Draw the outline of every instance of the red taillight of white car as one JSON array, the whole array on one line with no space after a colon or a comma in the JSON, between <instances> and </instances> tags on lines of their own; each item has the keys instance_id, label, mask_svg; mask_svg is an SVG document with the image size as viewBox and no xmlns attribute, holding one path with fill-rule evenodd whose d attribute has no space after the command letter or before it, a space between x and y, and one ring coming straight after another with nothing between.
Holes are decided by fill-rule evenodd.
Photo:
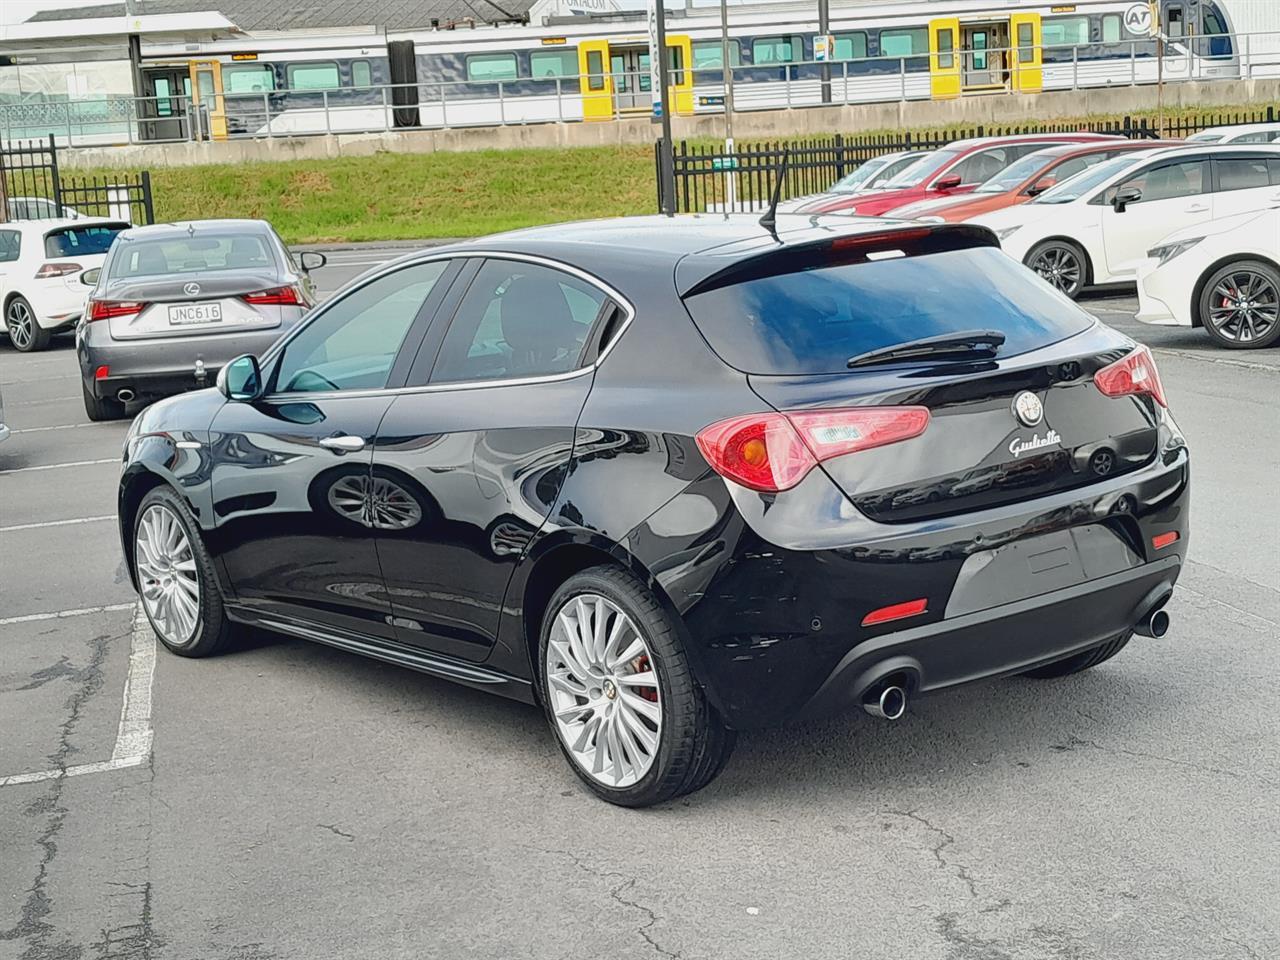
<instances>
[{"instance_id":1,"label":"red taillight of white car","mask_svg":"<svg viewBox=\"0 0 1280 960\"><path fill-rule=\"evenodd\" d=\"M118 317L132 316L140 313L148 305L142 302L126 301L89 300L87 318L90 322Z\"/></svg>"},{"instance_id":2,"label":"red taillight of white car","mask_svg":"<svg viewBox=\"0 0 1280 960\"><path fill-rule=\"evenodd\" d=\"M1094 376L1095 385L1105 395L1112 398L1135 395L1149 395L1164 408L1168 406L1162 383L1153 357L1148 347L1139 346L1123 358L1098 371Z\"/></svg>"},{"instance_id":3,"label":"red taillight of white car","mask_svg":"<svg viewBox=\"0 0 1280 960\"><path fill-rule=\"evenodd\" d=\"M300 290L293 286L284 286L246 294L240 298L246 303L253 305L274 305L305 306L304 301Z\"/></svg>"},{"instance_id":4,"label":"red taillight of white car","mask_svg":"<svg viewBox=\"0 0 1280 960\"><path fill-rule=\"evenodd\" d=\"M780 492L796 486L819 462L920 436L930 423L930 411L923 406L865 407L755 414L727 419L710 425L697 434L696 441L705 459L719 474L743 486L762 492Z\"/></svg>"},{"instance_id":5,"label":"red taillight of white car","mask_svg":"<svg viewBox=\"0 0 1280 960\"><path fill-rule=\"evenodd\" d=\"M35 274L35 279L47 279L78 274L84 269L80 264L69 262L47 262L42 265Z\"/></svg>"}]
</instances>

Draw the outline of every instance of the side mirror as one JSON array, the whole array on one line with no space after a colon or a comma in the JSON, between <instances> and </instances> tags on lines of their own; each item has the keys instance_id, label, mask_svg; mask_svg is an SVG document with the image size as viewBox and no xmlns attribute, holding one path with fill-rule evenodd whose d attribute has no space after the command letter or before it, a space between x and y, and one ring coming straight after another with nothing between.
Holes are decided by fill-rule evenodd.
<instances>
[{"instance_id":1,"label":"side mirror","mask_svg":"<svg viewBox=\"0 0 1280 960\"><path fill-rule=\"evenodd\" d=\"M299 264L302 270L308 273L313 270L323 267L327 262L327 257L322 253L314 251L302 251L299 256Z\"/></svg>"},{"instance_id":2,"label":"side mirror","mask_svg":"<svg viewBox=\"0 0 1280 960\"><path fill-rule=\"evenodd\" d=\"M954 189L962 185L962 177L959 175L949 175L936 182L933 187L934 190L943 191Z\"/></svg>"},{"instance_id":3,"label":"side mirror","mask_svg":"<svg viewBox=\"0 0 1280 960\"><path fill-rule=\"evenodd\" d=\"M248 353L235 358L226 364L219 372L216 383L217 387L228 400L240 402L252 402L257 400L264 394L265 386L260 367L256 357Z\"/></svg>"},{"instance_id":4,"label":"side mirror","mask_svg":"<svg viewBox=\"0 0 1280 960\"><path fill-rule=\"evenodd\" d=\"M1142 199L1142 192L1139 188L1130 187L1119 190L1113 198L1112 205L1116 213L1123 213L1129 204L1137 202Z\"/></svg>"},{"instance_id":5,"label":"side mirror","mask_svg":"<svg viewBox=\"0 0 1280 960\"><path fill-rule=\"evenodd\" d=\"M101 272L101 267L84 271L81 275L81 283L86 286L93 287L97 285Z\"/></svg>"},{"instance_id":6,"label":"side mirror","mask_svg":"<svg viewBox=\"0 0 1280 960\"><path fill-rule=\"evenodd\" d=\"M1056 179L1052 177L1044 177L1026 191L1028 197L1034 197L1038 196L1056 185Z\"/></svg>"}]
</instances>

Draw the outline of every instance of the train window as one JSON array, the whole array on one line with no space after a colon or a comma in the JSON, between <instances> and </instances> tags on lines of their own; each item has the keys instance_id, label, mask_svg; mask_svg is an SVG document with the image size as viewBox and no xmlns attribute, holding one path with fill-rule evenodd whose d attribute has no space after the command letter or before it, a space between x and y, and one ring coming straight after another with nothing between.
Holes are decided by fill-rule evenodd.
<instances>
[{"instance_id":1,"label":"train window","mask_svg":"<svg viewBox=\"0 0 1280 960\"><path fill-rule=\"evenodd\" d=\"M351 69L352 75L352 87L368 87L372 85L372 75L370 61L362 60L352 61Z\"/></svg>"},{"instance_id":2,"label":"train window","mask_svg":"<svg viewBox=\"0 0 1280 960\"><path fill-rule=\"evenodd\" d=\"M884 30L880 32L879 39L881 55L889 57L903 57L924 55L929 53L928 32L926 28L912 28L910 29ZM939 32L940 41L943 33Z\"/></svg>"},{"instance_id":3,"label":"train window","mask_svg":"<svg viewBox=\"0 0 1280 960\"><path fill-rule=\"evenodd\" d=\"M1212 37L1227 35L1228 31L1218 10L1211 7L1205 7L1202 12L1202 34Z\"/></svg>"},{"instance_id":4,"label":"train window","mask_svg":"<svg viewBox=\"0 0 1280 960\"><path fill-rule=\"evenodd\" d=\"M275 73L269 65L256 64L241 66L223 66L222 77L224 93L247 93L271 91L275 89Z\"/></svg>"},{"instance_id":5,"label":"train window","mask_svg":"<svg viewBox=\"0 0 1280 960\"><path fill-rule=\"evenodd\" d=\"M1166 13L1166 33L1171 38L1181 38L1184 34L1184 17L1182 5L1178 4L1168 6Z\"/></svg>"},{"instance_id":6,"label":"train window","mask_svg":"<svg viewBox=\"0 0 1280 960\"><path fill-rule=\"evenodd\" d=\"M530 76L534 79L552 79L562 77L575 77L578 73L578 61L576 52L572 50L558 50L554 51L534 51L530 53Z\"/></svg>"},{"instance_id":7,"label":"train window","mask_svg":"<svg viewBox=\"0 0 1280 960\"><path fill-rule=\"evenodd\" d=\"M937 64L939 69L951 69L955 66L953 53L955 40L954 30L950 29L940 29L937 33L937 45L938 49ZM883 51L883 38L882 40L882 53Z\"/></svg>"},{"instance_id":8,"label":"train window","mask_svg":"<svg viewBox=\"0 0 1280 960\"><path fill-rule=\"evenodd\" d=\"M803 43L800 37L784 36L786 37L762 37L752 40L752 59L754 64L759 65L794 62L800 59L803 53Z\"/></svg>"},{"instance_id":9,"label":"train window","mask_svg":"<svg viewBox=\"0 0 1280 960\"><path fill-rule=\"evenodd\" d=\"M1031 23L1019 23L1017 30L1017 57L1019 62L1025 64L1034 62L1035 56L1034 31Z\"/></svg>"},{"instance_id":10,"label":"train window","mask_svg":"<svg viewBox=\"0 0 1280 960\"><path fill-rule=\"evenodd\" d=\"M1103 42L1109 44L1118 43L1121 39L1122 17L1118 14L1107 14L1102 17L1102 36Z\"/></svg>"},{"instance_id":11,"label":"train window","mask_svg":"<svg viewBox=\"0 0 1280 960\"><path fill-rule=\"evenodd\" d=\"M321 90L338 88L340 84L337 62L315 62L289 65L286 70L287 87L294 90Z\"/></svg>"},{"instance_id":12,"label":"train window","mask_svg":"<svg viewBox=\"0 0 1280 960\"><path fill-rule=\"evenodd\" d=\"M1090 35L1088 16L1067 17L1047 18L1043 20L1042 27L1043 44L1047 47L1062 46L1088 45Z\"/></svg>"},{"instance_id":13,"label":"train window","mask_svg":"<svg viewBox=\"0 0 1280 960\"><path fill-rule=\"evenodd\" d=\"M682 48L677 46L668 46L668 67L670 74L669 83L674 86L681 86L685 84L684 69L684 53ZM642 59L647 67L647 58Z\"/></svg>"},{"instance_id":14,"label":"train window","mask_svg":"<svg viewBox=\"0 0 1280 960\"><path fill-rule=\"evenodd\" d=\"M518 78L516 59L514 53L499 53L497 54L483 54L471 55L466 58L467 80L493 82L514 80Z\"/></svg>"},{"instance_id":15,"label":"train window","mask_svg":"<svg viewBox=\"0 0 1280 960\"><path fill-rule=\"evenodd\" d=\"M588 76L588 90L597 91L605 89L605 82L603 58L603 52L593 50L587 52L586 60Z\"/></svg>"},{"instance_id":16,"label":"train window","mask_svg":"<svg viewBox=\"0 0 1280 960\"><path fill-rule=\"evenodd\" d=\"M692 46L692 54L693 66L695 70L723 68L723 57L722 42L719 40L695 42ZM740 42L736 39L730 39L729 44L730 66L736 67L741 65L741 53Z\"/></svg>"},{"instance_id":17,"label":"train window","mask_svg":"<svg viewBox=\"0 0 1280 960\"><path fill-rule=\"evenodd\" d=\"M858 32L834 35L834 60L840 60L863 59L867 57L867 37L865 32Z\"/></svg>"}]
</instances>

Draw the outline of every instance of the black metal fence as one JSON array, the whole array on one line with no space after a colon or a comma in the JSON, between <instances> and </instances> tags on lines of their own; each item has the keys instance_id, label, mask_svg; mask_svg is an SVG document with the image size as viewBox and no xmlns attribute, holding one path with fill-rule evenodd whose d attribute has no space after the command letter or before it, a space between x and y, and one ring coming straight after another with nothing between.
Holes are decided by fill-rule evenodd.
<instances>
[{"instance_id":1,"label":"black metal fence","mask_svg":"<svg viewBox=\"0 0 1280 960\"><path fill-rule=\"evenodd\" d=\"M1094 132L1136 139L1159 139L1162 135L1153 119L1126 117L1119 120L1088 124L981 125L949 131L866 136L835 135L828 138L741 144L731 154L718 146L676 142L672 156L675 190L674 209L680 212L753 212L765 209L786 155L787 172L780 196L784 200L822 192L870 158L892 152L936 149L958 140L978 137L1040 133ZM1164 121L1163 137L1179 139L1212 126L1277 121L1277 107L1270 105L1253 111L1233 111L1191 120L1180 118ZM661 172L662 141L655 146L655 170ZM659 186L658 209L663 209Z\"/></svg>"},{"instance_id":2,"label":"black metal fence","mask_svg":"<svg viewBox=\"0 0 1280 960\"><path fill-rule=\"evenodd\" d=\"M57 148L52 135L46 140L0 142L0 220L36 220L86 216L127 220L136 224L154 223L154 208L150 176L148 171L110 177L65 177L59 169Z\"/></svg>"}]
</instances>

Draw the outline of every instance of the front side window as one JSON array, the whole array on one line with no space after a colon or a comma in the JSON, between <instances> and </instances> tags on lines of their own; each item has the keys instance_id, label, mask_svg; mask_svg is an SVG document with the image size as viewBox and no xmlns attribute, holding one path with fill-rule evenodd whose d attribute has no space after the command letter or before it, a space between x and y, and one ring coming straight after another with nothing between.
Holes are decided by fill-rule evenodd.
<instances>
[{"instance_id":1,"label":"front side window","mask_svg":"<svg viewBox=\"0 0 1280 960\"><path fill-rule=\"evenodd\" d=\"M560 77L575 77L578 73L578 63L576 51L571 50L557 50L553 51L535 51L530 54L530 74L533 79L552 79Z\"/></svg>"},{"instance_id":2,"label":"front side window","mask_svg":"<svg viewBox=\"0 0 1280 960\"><path fill-rule=\"evenodd\" d=\"M467 79L473 81L494 82L516 80L518 75L515 55L508 53L500 54L484 54L468 56L466 62Z\"/></svg>"},{"instance_id":3,"label":"front side window","mask_svg":"<svg viewBox=\"0 0 1280 960\"><path fill-rule=\"evenodd\" d=\"M426 299L448 265L442 260L407 267L369 282L346 295L320 313L284 347L275 375L275 392L307 392L385 388L395 357Z\"/></svg>"},{"instance_id":4,"label":"front side window","mask_svg":"<svg viewBox=\"0 0 1280 960\"><path fill-rule=\"evenodd\" d=\"M20 251L21 234L17 231L0 230L0 263L17 261Z\"/></svg>"},{"instance_id":5,"label":"front side window","mask_svg":"<svg viewBox=\"0 0 1280 960\"><path fill-rule=\"evenodd\" d=\"M334 62L289 65L286 73L288 88L295 90L319 90L334 89L340 86L338 67Z\"/></svg>"},{"instance_id":6,"label":"front side window","mask_svg":"<svg viewBox=\"0 0 1280 960\"><path fill-rule=\"evenodd\" d=\"M962 185L979 184L995 176L1008 166L1013 158L1011 148L1001 147L972 154L946 172L946 177L960 176Z\"/></svg>"},{"instance_id":7,"label":"front side window","mask_svg":"<svg viewBox=\"0 0 1280 960\"><path fill-rule=\"evenodd\" d=\"M353 62L351 66L353 87L367 87L372 85L372 75L370 61L360 60Z\"/></svg>"},{"instance_id":8,"label":"front side window","mask_svg":"<svg viewBox=\"0 0 1280 960\"><path fill-rule=\"evenodd\" d=\"M224 93L248 93L273 91L275 87L275 73L269 65L247 65L245 66L224 66L222 74Z\"/></svg>"},{"instance_id":9,"label":"front side window","mask_svg":"<svg viewBox=\"0 0 1280 960\"><path fill-rule=\"evenodd\" d=\"M1045 47L1084 45L1089 44L1089 18L1085 16L1073 16L1070 17L1046 18L1042 24L1042 40Z\"/></svg>"},{"instance_id":10,"label":"front side window","mask_svg":"<svg viewBox=\"0 0 1280 960\"><path fill-rule=\"evenodd\" d=\"M471 284L445 336L431 376L432 383L495 380L543 376L570 372L581 366L584 345L606 298L601 290L572 275L544 266L519 261L487 259Z\"/></svg>"},{"instance_id":11,"label":"front side window","mask_svg":"<svg viewBox=\"0 0 1280 960\"><path fill-rule=\"evenodd\" d=\"M882 30L879 37L881 55L889 57L907 57L928 54L927 28L911 28L913 29ZM941 49L942 31L939 35Z\"/></svg>"},{"instance_id":12,"label":"front side window","mask_svg":"<svg viewBox=\"0 0 1280 960\"><path fill-rule=\"evenodd\" d=\"M1141 191L1141 198L1134 203L1145 203L1194 196L1208 191L1208 163L1204 160L1188 160L1159 165L1140 172L1107 191L1107 203L1112 202L1119 191L1135 189Z\"/></svg>"},{"instance_id":13,"label":"front side window","mask_svg":"<svg viewBox=\"0 0 1280 960\"><path fill-rule=\"evenodd\" d=\"M1102 21L1102 26L1103 42L1109 44L1119 43L1121 36L1121 32L1122 20L1120 14L1108 14L1103 16Z\"/></svg>"}]
</instances>

